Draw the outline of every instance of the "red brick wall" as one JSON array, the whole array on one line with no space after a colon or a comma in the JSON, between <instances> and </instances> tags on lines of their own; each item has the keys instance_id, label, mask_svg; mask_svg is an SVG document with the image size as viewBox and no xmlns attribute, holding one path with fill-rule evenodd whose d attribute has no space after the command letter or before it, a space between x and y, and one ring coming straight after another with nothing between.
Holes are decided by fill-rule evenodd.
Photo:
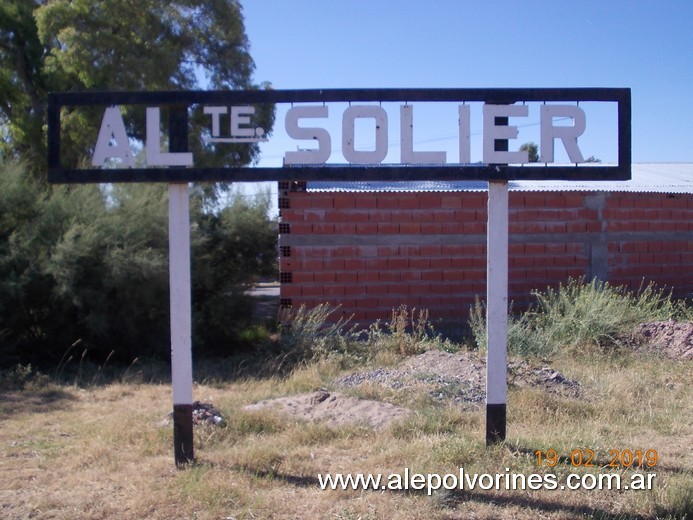
<instances>
[{"instance_id":1,"label":"red brick wall","mask_svg":"<svg viewBox=\"0 0 693 520\"><path fill-rule=\"evenodd\" d=\"M609 242L609 281L618 284L626 284L636 290L643 278L647 281L651 280L661 285L673 287L676 296L687 297L693 296L693 195L663 195L618 193L610 195L608 208L604 211L605 229L608 235L621 235L622 239Z\"/></svg>"},{"instance_id":2,"label":"red brick wall","mask_svg":"<svg viewBox=\"0 0 693 520\"><path fill-rule=\"evenodd\" d=\"M464 320L475 297L486 297L486 192L359 192L355 193L290 191L280 189L281 225L280 246L281 296L283 304L313 306L324 302L341 306L341 312L361 323L388 318L392 308L401 304L429 309L432 319ZM531 300L530 291L564 283L571 277L600 278L637 289L643 280L673 287L677 297L692 296L693 287L693 195L579 192L510 192L509 296L520 309Z\"/></svg>"}]
</instances>

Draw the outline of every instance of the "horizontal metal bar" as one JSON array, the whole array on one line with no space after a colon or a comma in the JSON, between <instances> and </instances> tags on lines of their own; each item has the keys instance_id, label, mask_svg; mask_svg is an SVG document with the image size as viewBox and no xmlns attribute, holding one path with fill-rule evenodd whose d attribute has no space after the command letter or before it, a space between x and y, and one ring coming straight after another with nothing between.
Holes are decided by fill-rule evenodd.
<instances>
[{"instance_id":1,"label":"horizontal metal bar","mask_svg":"<svg viewBox=\"0 0 693 520\"><path fill-rule=\"evenodd\" d=\"M445 180L624 180L630 179L630 165L625 169L620 166L591 166L587 167L565 166L521 166L489 165L452 166L361 166L324 165L305 167L243 167L221 168L168 168L96 169L71 170L58 168L49 171L49 182L57 183L173 182L258 182L288 180L319 181L412 181Z\"/></svg>"},{"instance_id":2,"label":"horizontal metal bar","mask_svg":"<svg viewBox=\"0 0 693 520\"><path fill-rule=\"evenodd\" d=\"M59 106L71 106L129 104L133 105L146 104L166 105L171 104L233 103L281 103L379 101L384 102L407 101L452 102L458 101L477 102L510 103L525 101L611 101L616 102L630 99L630 89L626 88L486 88L448 89L342 89L207 91L152 91L144 92L122 91L94 91L50 93L49 97Z\"/></svg>"}]
</instances>

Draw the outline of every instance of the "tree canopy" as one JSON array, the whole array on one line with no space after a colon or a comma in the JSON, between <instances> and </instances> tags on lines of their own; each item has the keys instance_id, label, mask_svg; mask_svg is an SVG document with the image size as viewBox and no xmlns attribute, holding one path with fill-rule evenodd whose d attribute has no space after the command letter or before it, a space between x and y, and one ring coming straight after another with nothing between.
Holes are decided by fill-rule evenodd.
<instances>
[{"instance_id":1,"label":"tree canopy","mask_svg":"<svg viewBox=\"0 0 693 520\"><path fill-rule=\"evenodd\" d=\"M242 9L237 0L69 0L4 0L0 5L0 124L3 156L22 158L35 173L45 170L45 136L46 96L49 91L107 90L167 90L204 88L215 89L245 89L260 88L252 82L254 63L249 52L249 43L244 29ZM99 114L82 109L63 114L64 146L67 150L67 162L74 166L89 152L94 136L85 134ZM255 159L259 149L248 145L228 151L227 163L248 163ZM263 128L271 129L274 112L268 106L260 115ZM133 125L136 136L142 121L135 121Z\"/></svg>"},{"instance_id":2,"label":"tree canopy","mask_svg":"<svg viewBox=\"0 0 693 520\"><path fill-rule=\"evenodd\" d=\"M1 0L0 5L0 365L18 362L55 363L78 339L83 348L103 355L113 348L123 360L144 354L165 357L169 354L166 190L164 185L46 186L46 111L49 91L236 89L269 88L252 82L253 66L239 0ZM276 221L268 216L269 194L254 202L239 199L223 208L204 198L209 191L197 185L192 197L192 284L196 352L229 352L252 313L241 286L259 276L274 276L276 269ZM75 168L92 155L104 107L63 107L61 114L62 165ZM258 145L239 144L217 149L193 137L190 148L197 159L224 165L245 165L257 159ZM138 139L144 132L144 116L134 107L121 107L129 136ZM273 106L256 107L256 122L270 133L274 118Z\"/></svg>"},{"instance_id":3,"label":"tree canopy","mask_svg":"<svg viewBox=\"0 0 693 520\"><path fill-rule=\"evenodd\" d=\"M0 162L0 367L21 363L55 364L76 340L100 360L114 349L116 358L129 363L137 356L166 358L170 355L168 265L167 192L165 184L119 184L106 191L94 184L48 187L28 176L19 165ZM191 246L194 340L196 354L227 354L243 345L240 336L251 320L252 306L243 292L244 285L262 276L276 276L276 221L268 216L269 192L251 200L233 193L232 201L218 213L204 212L199 190L194 190L191 208Z\"/></svg>"}]
</instances>

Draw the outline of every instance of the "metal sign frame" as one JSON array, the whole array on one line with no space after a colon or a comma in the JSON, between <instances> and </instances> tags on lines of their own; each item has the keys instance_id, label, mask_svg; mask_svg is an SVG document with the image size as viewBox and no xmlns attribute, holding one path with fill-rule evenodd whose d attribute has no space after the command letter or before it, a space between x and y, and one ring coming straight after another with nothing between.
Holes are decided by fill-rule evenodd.
<instances>
[{"instance_id":1,"label":"metal sign frame","mask_svg":"<svg viewBox=\"0 0 693 520\"><path fill-rule=\"evenodd\" d=\"M141 92L90 92L50 93L48 99L48 181L57 183L168 182L169 186L169 231L171 306L172 381L174 414L174 457L177 466L182 467L194 460L192 417L192 373L191 340L189 182L221 181L230 182L257 182L301 179L305 181L376 180L483 180L489 182L487 254L487 410L486 441L488 446L503 441L506 435L508 264L508 180L627 180L631 178L631 94L628 88L586 88L526 89L379 89ZM618 164L614 166L473 164L469 165L344 165L322 164L281 167L237 167L209 168L189 167L68 169L61 166L61 113L63 107L131 105L172 106L169 122L169 153L186 152L189 128L186 107L201 104L231 105L254 104L351 102L415 102L481 102L497 105L510 105L520 102L617 102ZM496 139L494 145L497 151L507 151L507 140ZM508 125L506 119L498 125Z\"/></svg>"},{"instance_id":2,"label":"metal sign frame","mask_svg":"<svg viewBox=\"0 0 693 520\"><path fill-rule=\"evenodd\" d=\"M629 88L474 88L470 89L337 89L315 90L189 91L137 92L84 92L52 93L48 94L48 180L53 183L170 182L253 182L293 180L298 176L305 181L339 181L359 179L364 181L463 180L506 181L513 180L629 180L631 173L631 94ZM389 165L316 164L279 167L225 167L69 169L61 166L61 111L62 107L133 105L162 106L188 106L210 104L240 105L251 104L358 102L407 102L481 102L493 104L512 104L520 102L617 102L618 165L565 165L547 166L540 164L507 165L503 164Z\"/></svg>"}]
</instances>

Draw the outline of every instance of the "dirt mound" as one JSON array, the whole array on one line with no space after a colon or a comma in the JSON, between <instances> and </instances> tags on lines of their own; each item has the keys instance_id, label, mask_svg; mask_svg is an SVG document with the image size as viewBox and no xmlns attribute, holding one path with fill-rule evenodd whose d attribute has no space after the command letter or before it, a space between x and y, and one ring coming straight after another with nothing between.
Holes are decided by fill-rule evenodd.
<instances>
[{"instance_id":1,"label":"dirt mound","mask_svg":"<svg viewBox=\"0 0 693 520\"><path fill-rule=\"evenodd\" d=\"M339 426L351 423L362 423L377 428L385 426L396 420L403 419L410 414L410 410L387 403L371 400L359 399L338 393L321 390L313 393L272 399L246 406L242 409L250 411L275 408L291 416L309 420L317 420L326 421L329 426Z\"/></svg>"},{"instance_id":2,"label":"dirt mound","mask_svg":"<svg viewBox=\"0 0 693 520\"><path fill-rule=\"evenodd\" d=\"M629 343L635 344L644 350L657 352L672 359L685 360L689 360L693 359L693 322L677 322L673 320L647 323L640 324L633 333Z\"/></svg>"},{"instance_id":3,"label":"dirt mound","mask_svg":"<svg viewBox=\"0 0 693 520\"><path fill-rule=\"evenodd\" d=\"M399 391L426 392L435 399L463 405L478 406L485 401L485 388L486 364L485 359L475 353L465 352L449 353L438 350L430 350L420 355L406 359L395 367L349 374L334 381L337 387L348 388L363 385L378 385ZM392 422L406 417L411 413L408 409L379 401L360 399L339 393L321 390L313 393L273 399L246 406L243 410L259 410L267 408L275 408L293 417L309 420L323 420L332 426L361 422L376 428L384 427ZM546 392L577 398L582 392L579 383L569 380L557 371L547 366L533 367L522 361L513 361L508 364L510 386L523 387L542 387Z\"/></svg>"},{"instance_id":4,"label":"dirt mound","mask_svg":"<svg viewBox=\"0 0 693 520\"><path fill-rule=\"evenodd\" d=\"M475 353L465 352L450 353L437 350L431 350L419 355L405 360L394 369L378 369L373 371L351 374L335 381L337 385L349 387L364 384L378 384L396 390L405 390L416 389L423 390L433 397L440 400L447 399L457 403L480 403L485 400L486 370L486 360ZM540 387L551 393L573 397L578 397L581 393L580 384L568 379L557 371L547 366L533 367L522 361L509 361L508 366L508 381L510 386L523 387Z\"/></svg>"}]
</instances>

